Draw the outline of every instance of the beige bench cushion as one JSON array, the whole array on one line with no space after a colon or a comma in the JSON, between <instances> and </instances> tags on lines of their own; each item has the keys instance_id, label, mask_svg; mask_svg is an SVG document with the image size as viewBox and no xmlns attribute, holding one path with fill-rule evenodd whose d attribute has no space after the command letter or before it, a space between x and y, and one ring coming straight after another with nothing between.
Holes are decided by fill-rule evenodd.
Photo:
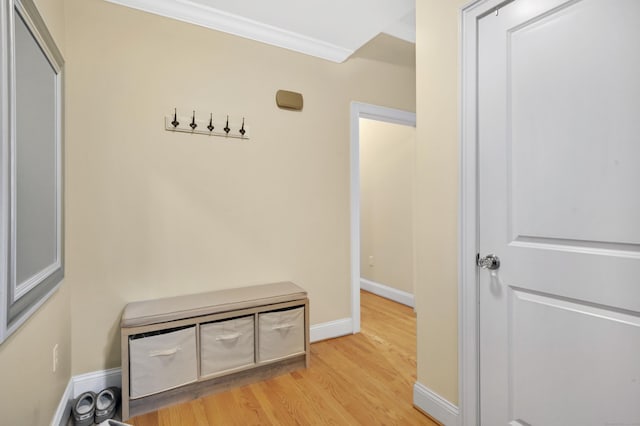
<instances>
[{"instance_id":1,"label":"beige bench cushion","mask_svg":"<svg viewBox=\"0 0 640 426\"><path fill-rule=\"evenodd\" d=\"M304 300L307 296L306 291L292 282L281 282L224 290L144 301L134 302L127 304L124 310L121 321L121 327L135 327L200 316L296 300Z\"/></svg>"}]
</instances>

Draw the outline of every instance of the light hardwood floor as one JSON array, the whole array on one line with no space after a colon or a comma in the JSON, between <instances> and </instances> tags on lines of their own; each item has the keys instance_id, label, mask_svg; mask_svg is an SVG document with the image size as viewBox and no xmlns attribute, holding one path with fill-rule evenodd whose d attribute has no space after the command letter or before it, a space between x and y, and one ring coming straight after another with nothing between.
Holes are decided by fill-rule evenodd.
<instances>
[{"instance_id":1,"label":"light hardwood floor","mask_svg":"<svg viewBox=\"0 0 640 426\"><path fill-rule=\"evenodd\" d=\"M291 425L438 425L412 406L412 388L416 378L416 337L415 315L412 309L369 293L361 291L361 333L311 344L311 364L310 368L170 407L131 419L129 423L136 426Z\"/></svg>"}]
</instances>

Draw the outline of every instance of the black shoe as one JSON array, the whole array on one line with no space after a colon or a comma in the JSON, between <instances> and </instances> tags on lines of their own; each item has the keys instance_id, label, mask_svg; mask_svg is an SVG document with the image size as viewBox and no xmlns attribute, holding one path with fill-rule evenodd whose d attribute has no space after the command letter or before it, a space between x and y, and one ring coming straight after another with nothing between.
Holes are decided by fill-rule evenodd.
<instances>
[{"instance_id":1,"label":"black shoe","mask_svg":"<svg viewBox=\"0 0 640 426\"><path fill-rule=\"evenodd\" d=\"M72 414L75 426L85 426L92 425L94 421L95 410L96 406L96 394L89 391L81 394L72 404Z\"/></svg>"}]
</instances>

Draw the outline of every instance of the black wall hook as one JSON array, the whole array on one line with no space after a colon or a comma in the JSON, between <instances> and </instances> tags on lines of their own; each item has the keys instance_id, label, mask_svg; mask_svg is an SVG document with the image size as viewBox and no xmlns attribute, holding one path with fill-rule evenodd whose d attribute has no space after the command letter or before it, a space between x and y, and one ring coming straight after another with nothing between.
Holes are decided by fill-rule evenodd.
<instances>
[{"instance_id":1,"label":"black wall hook","mask_svg":"<svg viewBox=\"0 0 640 426\"><path fill-rule=\"evenodd\" d=\"M178 120L177 122L177 108L174 108L174 114L173 121L171 123L175 129L179 124L180 124Z\"/></svg>"},{"instance_id":2,"label":"black wall hook","mask_svg":"<svg viewBox=\"0 0 640 426\"><path fill-rule=\"evenodd\" d=\"M227 133L225 134L229 134L229 133L231 129L229 127L229 117L227 114L226 125L224 129L223 130Z\"/></svg>"},{"instance_id":3,"label":"black wall hook","mask_svg":"<svg viewBox=\"0 0 640 426\"><path fill-rule=\"evenodd\" d=\"M213 112L210 112L208 123L205 117L200 117L196 120L196 111L192 110L192 115L190 119L183 111L180 121L178 118L177 111L177 107L174 107L174 114L165 115L164 120L164 129L173 133L180 133L197 134L227 138L227 140L239 139L244 141L251 138L246 123L246 117L243 116L240 125L240 116L236 116L233 120L228 113L225 118L222 114L216 115L216 123L214 123Z\"/></svg>"}]
</instances>

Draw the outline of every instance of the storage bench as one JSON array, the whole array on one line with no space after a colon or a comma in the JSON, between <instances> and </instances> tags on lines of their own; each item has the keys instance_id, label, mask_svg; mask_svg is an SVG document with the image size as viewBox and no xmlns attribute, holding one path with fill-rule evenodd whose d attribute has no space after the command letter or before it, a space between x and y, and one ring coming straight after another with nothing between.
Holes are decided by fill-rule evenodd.
<instances>
[{"instance_id":1,"label":"storage bench","mask_svg":"<svg viewBox=\"0 0 640 426\"><path fill-rule=\"evenodd\" d=\"M121 321L122 379L122 420L172 404L198 398L204 395L272 377L309 365L310 355L309 332L309 304L306 291L291 282L276 283L130 303L125 307Z\"/></svg>"}]
</instances>

